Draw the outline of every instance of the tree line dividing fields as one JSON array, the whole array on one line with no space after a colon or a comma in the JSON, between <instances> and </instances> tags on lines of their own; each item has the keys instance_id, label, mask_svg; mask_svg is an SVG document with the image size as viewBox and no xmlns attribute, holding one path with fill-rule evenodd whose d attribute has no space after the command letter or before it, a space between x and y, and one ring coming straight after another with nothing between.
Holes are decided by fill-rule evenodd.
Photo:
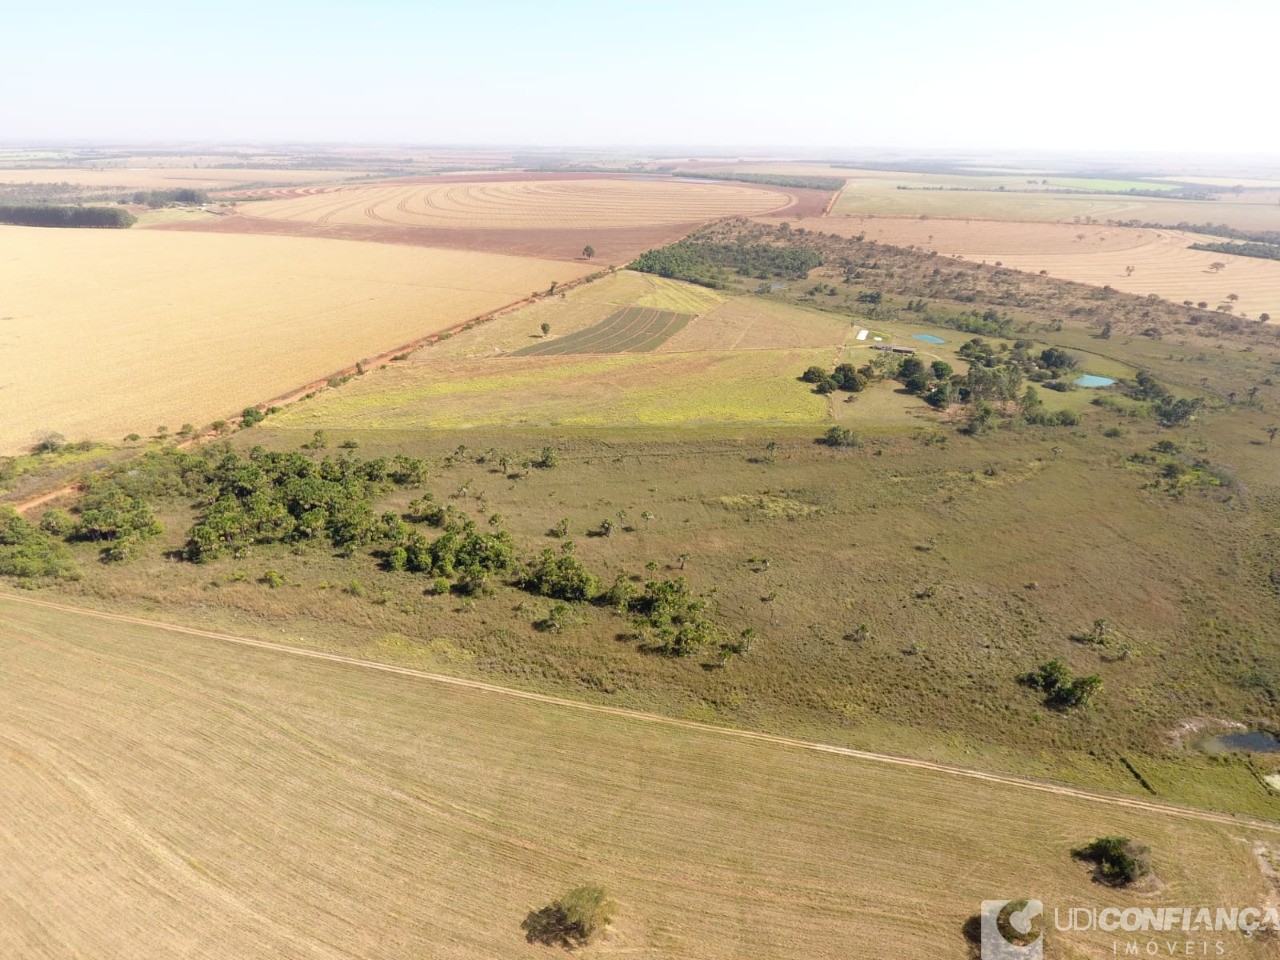
<instances>
[{"instance_id":1,"label":"tree line dividing fields","mask_svg":"<svg viewBox=\"0 0 1280 960\"><path fill-rule=\"evenodd\" d=\"M37 203L25 204L0 204L0 223L23 226L78 228L127 228L136 223L136 217L123 208L99 206L78 206Z\"/></svg>"},{"instance_id":2,"label":"tree line dividing fields","mask_svg":"<svg viewBox=\"0 0 1280 960\"><path fill-rule=\"evenodd\" d=\"M542 356L586 354L636 353L652 351L684 328L693 317L689 314L639 307L627 307L612 314L597 324L553 341L545 341L514 352L511 356Z\"/></svg>"}]
</instances>

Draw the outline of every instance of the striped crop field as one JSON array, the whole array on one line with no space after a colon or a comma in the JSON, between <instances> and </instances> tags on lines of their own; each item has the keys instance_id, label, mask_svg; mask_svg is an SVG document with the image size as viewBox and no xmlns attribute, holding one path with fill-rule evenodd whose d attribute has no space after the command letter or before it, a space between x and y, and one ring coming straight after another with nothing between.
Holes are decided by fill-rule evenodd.
<instances>
[{"instance_id":1,"label":"striped crop field","mask_svg":"<svg viewBox=\"0 0 1280 960\"><path fill-rule=\"evenodd\" d=\"M685 327L694 315L633 306L619 310L595 325L554 340L542 342L514 352L512 356L542 356L588 354L636 353L652 351Z\"/></svg>"}]
</instances>

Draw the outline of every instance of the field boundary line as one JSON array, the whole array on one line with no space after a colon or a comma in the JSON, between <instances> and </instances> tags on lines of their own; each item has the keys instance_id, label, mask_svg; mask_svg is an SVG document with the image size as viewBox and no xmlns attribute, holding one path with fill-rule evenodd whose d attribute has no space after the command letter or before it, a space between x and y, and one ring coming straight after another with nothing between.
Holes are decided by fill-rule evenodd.
<instances>
[{"instance_id":1,"label":"field boundary line","mask_svg":"<svg viewBox=\"0 0 1280 960\"><path fill-rule=\"evenodd\" d=\"M726 727L625 708L576 700L333 653L240 636L16 595L7 591L0 591L0 602L15 602L95 619L135 625L254 648L280 654L355 667L475 691L581 711L741 740L840 756L867 762L951 775L987 783L1033 791L1127 809L1213 823L1251 827L1280 833L1280 822L1187 807L1159 801L1105 794L1049 781L988 772L950 764L869 751L740 728Z\"/></svg>"}]
</instances>

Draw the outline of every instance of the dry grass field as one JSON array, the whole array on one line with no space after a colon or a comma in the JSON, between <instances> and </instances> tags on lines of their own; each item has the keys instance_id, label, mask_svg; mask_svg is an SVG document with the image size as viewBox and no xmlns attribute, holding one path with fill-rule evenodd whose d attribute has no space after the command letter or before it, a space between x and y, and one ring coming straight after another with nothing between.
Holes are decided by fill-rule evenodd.
<instances>
[{"instance_id":1,"label":"dry grass field","mask_svg":"<svg viewBox=\"0 0 1280 960\"><path fill-rule=\"evenodd\" d=\"M55 430L71 438L116 439L131 432L147 435L162 423L174 430L186 421L200 426L396 346L522 298L555 280L565 282L589 271L587 262L550 262L477 253L324 240L160 232L155 230L103 231L0 227L0 446L0 452L17 452L43 431Z\"/></svg>"},{"instance_id":2,"label":"dry grass field","mask_svg":"<svg viewBox=\"0 0 1280 960\"><path fill-rule=\"evenodd\" d=\"M1280 230L1280 205L1272 192L1248 193L1207 202L1114 194L1048 194L1037 176L1012 176L976 177L854 170L844 172L850 177L831 211L833 217L856 216L899 217L924 216L940 218L1060 222L1072 223L1083 219L1151 222L1171 225L1181 223L1224 223L1241 230ZM1095 183L1104 189L1159 188L1158 184L1097 181L1068 178L1056 181L1049 176L1050 183L1077 189Z\"/></svg>"},{"instance_id":3,"label":"dry grass field","mask_svg":"<svg viewBox=\"0 0 1280 960\"><path fill-rule=\"evenodd\" d=\"M789 205L791 199L782 193L745 186L633 179L529 180L525 181L413 183L342 187L303 192L292 198L254 203L240 212L255 218L338 224L437 227L464 229L532 229L633 227L656 224L694 223L723 216L760 214Z\"/></svg>"},{"instance_id":4,"label":"dry grass field","mask_svg":"<svg viewBox=\"0 0 1280 960\"><path fill-rule=\"evenodd\" d=\"M1235 294L1234 313L1255 318L1263 312L1280 319L1280 262L1187 249L1194 242L1214 242L1217 238L1178 231L1069 224L899 218L833 218L824 222L824 230L846 236L864 235L870 240L983 261L1034 273L1045 270L1053 276L1142 295L1155 294L1174 302L1206 302L1211 310ZM1227 265L1217 272L1210 266L1217 261Z\"/></svg>"},{"instance_id":5,"label":"dry grass field","mask_svg":"<svg viewBox=\"0 0 1280 960\"><path fill-rule=\"evenodd\" d=\"M962 926L986 897L1035 896L1054 906L1249 905L1271 897L1252 850L1271 833L956 776L537 701L149 627L96 620L0 599L5 670L0 678L0 889L0 926L5 954L30 960L193 958L546 958L547 948L525 945L519 925L526 912L577 883L601 882L617 904L615 923L582 957L725 958L968 957ZM1129 834L1151 845L1161 886L1156 892L1121 892L1098 886L1068 851L1098 834ZM1047 957L1110 957L1112 934L1049 932ZM1228 957L1268 957L1269 944L1223 935Z\"/></svg>"}]
</instances>

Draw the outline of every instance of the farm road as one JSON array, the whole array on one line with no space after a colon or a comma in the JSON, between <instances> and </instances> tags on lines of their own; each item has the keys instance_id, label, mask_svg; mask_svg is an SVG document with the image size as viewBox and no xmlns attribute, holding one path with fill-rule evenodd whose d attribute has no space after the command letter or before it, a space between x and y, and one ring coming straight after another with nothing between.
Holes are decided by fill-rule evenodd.
<instances>
[{"instance_id":1,"label":"farm road","mask_svg":"<svg viewBox=\"0 0 1280 960\"><path fill-rule=\"evenodd\" d=\"M711 735L836 755L864 762L904 767L1095 803L1204 822L1245 826L1280 834L1280 822L1184 807L1159 801L1103 794L1052 782L988 772L936 762L861 750L756 731L718 726L617 707L595 704L326 652L42 600L0 591L0 611L6 603L26 604L86 618L124 623L263 650L278 654L321 661L564 708L696 731Z\"/></svg>"}]
</instances>

